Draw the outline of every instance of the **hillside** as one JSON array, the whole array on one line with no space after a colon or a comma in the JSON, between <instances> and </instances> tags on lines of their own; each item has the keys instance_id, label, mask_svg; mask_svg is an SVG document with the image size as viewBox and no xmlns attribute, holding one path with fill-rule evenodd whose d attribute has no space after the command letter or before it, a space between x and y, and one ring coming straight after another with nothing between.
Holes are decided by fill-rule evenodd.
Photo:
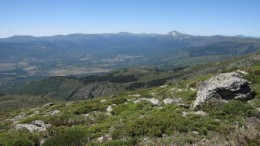
<instances>
[{"instance_id":1,"label":"hillside","mask_svg":"<svg viewBox=\"0 0 260 146\"><path fill-rule=\"evenodd\" d=\"M42 145L46 146L51 145L71 146L86 145L191 145L260 145L260 131L260 89L260 54L251 54L223 61L200 65L193 67L188 67L173 71L156 71L160 78L164 72L166 78L173 73L179 73L179 76L173 76L160 86L148 87L120 92L111 96L106 96L87 100L69 101L56 101L43 105L35 105L27 108L23 106L6 111L1 109L0 120L0 145ZM222 73L230 73L238 70L243 73L238 81L249 80L240 87L249 86L254 92L254 97L246 100L227 99L221 97L222 99L217 98L204 103L199 109L193 109L194 102L197 98L197 92L201 90L201 85L205 84L211 77L220 75ZM154 74L152 69L150 72L152 76L140 75L141 70L146 72L147 68L138 70L129 69L114 72L113 75L117 74L119 77L123 74L135 82L137 79L141 81L148 81ZM83 78L69 77L54 77L55 80L69 80L69 82L82 80L81 83L88 81L92 83L90 79L97 80L97 83L102 82L109 82L115 85L117 80L107 79L112 75L110 74L99 76L92 76ZM127 77L123 84L131 83ZM137 71L137 78L130 76ZM247 94L244 90L238 94ZM5 95L0 97L4 101ZM50 85L56 86L52 82ZM226 89L225 94L220 93L226 96Z\"/></svg>"}]
</instances>

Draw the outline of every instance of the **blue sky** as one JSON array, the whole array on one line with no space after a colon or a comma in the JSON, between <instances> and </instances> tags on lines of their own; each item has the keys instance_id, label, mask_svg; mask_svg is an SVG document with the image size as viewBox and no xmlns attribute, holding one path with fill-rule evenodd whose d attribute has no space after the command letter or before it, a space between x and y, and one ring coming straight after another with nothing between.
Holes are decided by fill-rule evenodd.
<instances>
[{"instance_id":1,"label":"blue sky","mask_svg":"<svg viewBox=\"0 0 260 146\"><path fill-rule=\"evenodd\" d=\"M7 37L15 35L29 35L40 36L75 33L113 33L122 31L136 33L158 33L163 34L175 30L185 33L197 35L214 35L218 34L227 35L234 35L241 34L251 36L260 36L260 0L0 0L0 37Z\"/></svg>"}]
</instances>

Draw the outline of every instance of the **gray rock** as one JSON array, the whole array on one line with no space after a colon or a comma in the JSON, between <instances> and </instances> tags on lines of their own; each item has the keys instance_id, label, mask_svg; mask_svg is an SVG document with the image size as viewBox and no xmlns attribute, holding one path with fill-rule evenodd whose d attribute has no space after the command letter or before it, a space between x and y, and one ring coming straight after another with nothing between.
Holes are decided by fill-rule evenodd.
<instances>
[{"instance_id":1,"label":"gray rock","mask_svg":"<svg viewBox=\"0 0 260 146\"><path fill-rule=\"evenodd\" d=\"M152 105L156 106L160 105L160 104L159 100L158 100L154 98L146 98L147 102L148 100Z\"/></svg>"},{"instance_id":2,"label":"gray rock","mask_svg":"<svg viewBox=\"0 0 260 146\"><path fill-rule=\"evenodd\" d=\"M45 143L46 139L40 139L40 146L41 146Z\"/></svg>"},{"instance_id":3,"label":"gray rock","mask_svg":"<svg viewBox=\"0 0 260 146\"><path fill-rule=\"evenodd\" d=\"M103 99L99 102L102 103L107 102L105 101L107 100Z\"/></svg>"},{"instance_id":4,"label":"gray rock","mask_svg":"<svg viewBox=\"0 0 260 146\"><path fill-rule=\"evenodd\" d=\"M105 141L111 141L112 139L112 137L108 134L105 135L97 138L97 142L100 142L101 143Z\"/></svg>"},{"instance_id":5,"label":"gray rock","mask_svg":"<svg viewBox=\"0 0 260 146\"><path fill-rule=\"evenodd\" d=\"M18 124L15 126L16 130L26 129L30 132L31 132L38 131L36 132L46 131L47 128L51 127L51 124L44 124L44 122L40 120L35 120L37 121L33 121L32 124Z\"/></svg>"},{"instance_id":6,"label":"gray rock","mask_svg":"<svg viewBox=\"0 0 260 146\"><path fill-rule=\"evenodd\" d=\"M200 116L202 116L203 117L208 115L206 112L202 111L197 111L192 114L194 114Z\"/></svg>"},{"instance_id":7,"label":"gray rock","mask_svg":"<svg viewBox=\"0 0 260 146\"><path fill-rule=\"evenodd\" d=\"M242 75L238 72L232 72L228 73L223 73L213 77L202 83L198 88L197 97L194 103L193 108L196 108L200 106L205 102L211 99L216 99L229 100L233 99L246 100L252 99L254 96L253 92L250 86L248 81L242 77Z\"/></svg>"},{"instance_id":8,"label":"gray rock","mask_svg":"<svg viewBox=\"0 0 260 146\"><path fill-rule=\"evenodd\" d=\"M195 115L203 117L208 115L206 112L202 111L198 111L194 112L182 112L182 116L185 117L189 115Z\"/></svg>"},{"instance_id":9,"label":"gray rock","mask_svg":"<svg viewBox=\"0 0 260 146\"><path fill-rule=\"evenodd\" d=\"M109 113L113 110L112 106L108 106L106 109L107 112Z\"/></svg>"},{"instance_id":10,"label":"gray rock","mask_svg":"<svg viewBox=\"0 0 260 146\"><path fill-rule=\"evenodd\" d=\"M54 111L50 111L49 114L53 116L54 115L56 115L60 113L60 111L58 110L52 110Z\"/></svg>"},{"instance_id":11,"label":"gray rock","mask_svg":"<svg viewBox=\"0 0 260 146\"><path fill-rule=\"evenodd\" d=\"M149 102L154 106L159 106L160 105L160 101L154 98L140 98L137 100L132 102L137 103L141 101L145 101L144 100Z\"/></svg>"},{"instance_id":12,"label":"gray rock","mask_svg":"<svg viewBox=\"0 0 260 146\"><path fill-rule=\"evenodd\" d=\"M173 99L167 98L168 99L164 99L163 101L165 105L168 105L173 103Z\"/></svg>"}]
</instances>

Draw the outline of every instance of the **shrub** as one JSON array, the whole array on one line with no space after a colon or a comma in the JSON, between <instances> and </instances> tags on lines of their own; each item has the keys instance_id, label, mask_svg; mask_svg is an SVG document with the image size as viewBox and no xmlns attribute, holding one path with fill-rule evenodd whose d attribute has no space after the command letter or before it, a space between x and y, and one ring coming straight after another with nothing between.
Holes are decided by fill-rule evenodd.
<instances>
[{"instance_id":1,"label":"shrub","mask_svg":"<svg viewBox=\"0 0 260 146\"><path fill-rule=\"evenodd\" d=\"M52 137L46 141L43 145L44 146L79 146L83 145L84 138L86 137L86 133L83 132L85 131L78 129L69 129L65 131L64 132L57 135L53 137Z\"/></svg>"},{"instance_id":2,"label":"shrub","mask_svg":"<svg viewBox=\"0 0 260 146\"><path fill-rule=\"evenodd\" d=\"M29 146L38 145L39 143L39 135L31 133L30 133L26 130L22 131L18 131L20 132L13 131L10 131L6 133L3 135L0 136L0 137L3 136L4 141L1 141L0 140L0 145L7 146ZM0 139L1 140L1 138Z\"/></svg>"},{"instance_id":3,"label":"shrub","mask_svg":"<svg viewBox=\"0 0 260 146\"><path fill-rule=\"evenodd\" d=\"M125 110L127 110L128 106L127 104L122 104L118 105L112 108L114 109L111 111L112 116L113 115L118 115Z\"/></svg>"},{"instance_id":4,"label":"shrub","mask_svg":"<svg viewBox=\"0 0 260 146\"><path fill-rule=\"evenodd\" d=\"M233 100L223 106L222 114L227 115L236 115L245 116L249 116L254 113L254 108L250 105L247 103L241 101L235 100Z\"/></svg>"},{"instance_id":5,"label":"shrub","mask_svg":"<svg viewBox=\"0 0 260 146\"><path fill-rule=\"evenodd\" d=\"M59 115L51 116L47 119L47 121L46 122L51 124L55 126L63 126L61 125L70 126L74 125L83 124L87 120L83 117L79 115L75 115L75 114L70 112L66 112Z\"/></svg>"},{"instance_id":6,"label":"shrub","mask_svg":"<svg viewBox=\"0 0 260 146\"><path fill-rule=\"evenodd\" d=\"M182 133L184 132L185 133L189 131L197 131L201 134L206 135L208 131L217 131L219 128L219 123L209 118L205 117L192 116L184 117L182 115L165 111L164 112L160 111L158 111L148 116L141 118L139 118L128 123L127 128L127 129L129 136L153 136L160 137L164 134L172 134L176 130Z\"/></svg>"},{"instance_id":7,"label":"shrub","mask_svg":"<svg viewBox=\"0 0 260 146\"><path fill-rule=\"evenodd\" d=\"M118 98L114 98L111 100L111 104L118 104L116 105L124 103L128 100L126 98L122 97L116 97Z\"/></svg>"},{"instance_id":8,"label":"shrub","mask_svg":"<svg viewBox=\"0 0 260 146\"><path fill-rule=\"evenodd\" d=\"M101 143L92 143L88 145L92 146L132 146L137 144L137 140L134 138L130 138L132 139L124 140L116 140L108 141Z\"/></svg>"},{"instance_id":9,"label":"shrub","mask_svg":"<svg viewBox=\"0 0 260 146\"><path fill-rule=\"evenodd\" d=\"M197 92L195 91L189 91L191 90L187 91L177 92L176 91L175 96L180 97L190 102L196 99L196 96Z\"/></svg>"},{"instance_id":10,"label":"shrub","mask_svg":"<svg viewBox=\"0 0 260 146\"><path fill-rule=\"evenodd\" d=\"M216 118L223 119L227 119L231 120L235 118L237 116L253 116L255 113L254 107L245 102L244 102L237 100L232 100L227 103L225 103L214 101L210 101L206 103L203 107L203 110L210 114L212 116Z\"/></svg>"},{"instance_id":11,"label":"shrub","mask_svg":"<svg viewBox=\"0 0 260 146\"><path fill-rule=\"evenodd\" d=\"M75 114L83 114L88 113L92 111L105 111L107 107L108 106L104 104L100 104L100 102L94 101L89 101L85 103L83 103L85 104L81 106L76 108L74 111Z\"/></svg>"},{"instance_id":12,"label":"shrub","mask_svg":"<svg viewBox=\"0 0 260 146\"><path fill-rule=\"evenodd\" d=\"M242 145L255 146L259 146L260 144L260 133L255 127L249 126L244 126L242 127L236 127L235 131L231 134L228 140L228 145Z\"/></svg>"}]
</instances>

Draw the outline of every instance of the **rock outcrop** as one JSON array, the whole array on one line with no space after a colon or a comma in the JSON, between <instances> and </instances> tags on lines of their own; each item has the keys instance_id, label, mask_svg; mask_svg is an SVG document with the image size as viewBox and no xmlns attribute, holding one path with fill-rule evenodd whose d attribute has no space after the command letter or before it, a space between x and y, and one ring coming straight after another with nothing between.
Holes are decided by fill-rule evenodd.
<instances>
[{"instance_id":1,"label":"rock outcrop","mask_svg":"<svg viewBox=\"0 0 260 146\"><path fill-rule=\"evenodd\" d=\"M51 124L44 124L44 122L40 120L35 120L37 121L33 121L32 124L18 124L15 126L16 130L26 129L31 132L38 131L38 132L45 131L46 131L47 128L51 127Z\"/></svg>"},{"instance_id":2,"label":"rock outcrop","mask_svg":"<svg viewBox=\"0 0 260 146\"><path fill-rule=\"evenodd\" d=\"M254 94L250 86L249 87L249 82L245 79L243 77L240 72L232 72L228 73L223 73L213 77L202 83L198 88L197 97L194 103L193 108L196 108L200 106L205 102L211 99L221 99L226 100L237 99L245 101L253 98Z\"/></svg>"}]
</instances>

